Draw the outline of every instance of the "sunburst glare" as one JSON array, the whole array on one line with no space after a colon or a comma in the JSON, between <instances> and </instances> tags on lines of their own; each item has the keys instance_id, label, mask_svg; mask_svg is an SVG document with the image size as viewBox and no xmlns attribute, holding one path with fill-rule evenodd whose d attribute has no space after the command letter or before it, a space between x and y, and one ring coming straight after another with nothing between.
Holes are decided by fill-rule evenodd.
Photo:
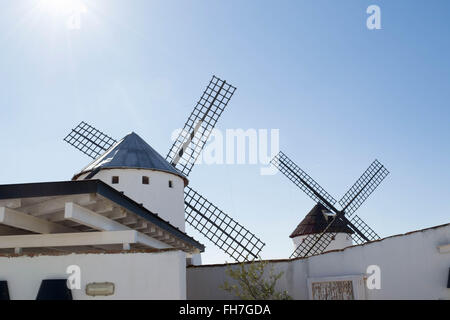
<instances>
[{"instance_id":1,"label":"sunburst glare","mask_svg":"<svg viewBox=\"0 0 450 320\"><path fill-rule=\"evenodd\" d=\"M38 5L40 9L49 13L54 14L70 14L76 12L81 13L86 11L86 6L82 0L40 0Z\"/></svg>"},{"instance_id":2,"label":"sunburst glare","mask_svg":"<svg viewBox=\"0 0 450 320\"><path fill-rule=\"evenodd\" d=\"M66 24L67 28L72 29L81 29L81 15L87 12L86 6L82 0L39 0L38 5L40 10L54 16L60 16L66 18Z\"/></svg>"}]
</instances>

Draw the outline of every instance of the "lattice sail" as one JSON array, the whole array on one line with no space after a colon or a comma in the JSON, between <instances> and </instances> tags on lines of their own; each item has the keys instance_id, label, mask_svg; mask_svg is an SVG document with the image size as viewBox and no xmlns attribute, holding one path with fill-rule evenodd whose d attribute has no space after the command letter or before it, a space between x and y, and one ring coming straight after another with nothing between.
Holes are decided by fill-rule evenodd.
<instances>
[{"instance_id":1,"label":"lattice sail","mask_svg":"<svg viewBox=\"0 0 450 320\"><path fill-rule=\"evenodd\" d=\"M390 172L376 159L355 183L347 192L342 198L339 202L347 216L351 216L362 204L378 186L385 178Z\"/></svg>"},{"instance_id":2,"label":"lattice sail","mask_svg":"<svg viewBox=\"0 0 450 320\"><path fill-rule=\"evenodd\" d=\"M117 142L116 140L112 138L95 128L85 122L81 122L78 126L71 130L71 132L63 139L68 143L92 158L95 159L101 155Z\"/></svg>"},{"instance_id":3,"label":"lattice sail","mask_svg":"<svg viewBox=\"0 0 450 320\"><path fill-rule=\"evenodd\" d=\"M380 238L378 234L362 220L359 216L355 214L355 215L351 217L350 222L370 241L379 240ZM366 242L366 240L362 238L359 234L355 232L352 236L353 241L357 244L361 244Z\"/></svg>"},{"instance_id":4,"label":"lattice sail","mask_svg":"<svg viewBox=\"0 0 450 320\"><path fill-rule=\"evenodd\" d=\"M208 239L231 257L237 261L256 259L259 258L259 253L265 245L262 241L247 229L240 224L202 196L197 192L188 186L185 189L185 201L186 221L193 227L201 233Z\"/></svg>"},{"instance_id":5,"label":"lattice sail","mask_svg":"<svg viewBox=\"0 0 450 320\"><path fill-rule=\"evenodd\" d=\"M329 209L333 211L333 209L330 205L331 203L332 207L337 201L328 193L312 178L298 166L282 152L280 151L277 156L274 157L271 162L282 173L296 185L316 202L319 202Z\"/></svg>"},{"instance_id":6,"label":"lattice sail","mask_svg":"<svg viewBox=\"0 0 450 320\"><path fill-rule=\"evenodd\" d=\"M321 203L339 215L336 219L341 219L350 228L354 231L352 238L355 243L359 244L380 239L377 233L371 228L358 216L353 214L379 185L390 172L379 162L375 160L339 202L343 209L342 211L338 211L334 207L336 200L330 195L308 175L283 153L281 152L272 160L272 164L276 166L280 171L315 201ZM337 220L334 218L321 234L313 234L307 235L292 253L291 258L312 256L324 252L335 237L337 233L325 231ZM345 216L352 216L350 220Z\"/></svg>"},{"instance_id":7,"label":"lattice sail","mask_svg":"<svg viewBox=\"0 0 450 320\"><path fill-rule=\"evenodd\" d=\"M213 76L209 84L185 124L183 129L173 144L165 160L170 162L180 171L185 175L188 176L191 170L202 150L218 120L234 93L236 88L229 84L225 81Z\"/></svg>"}]
</instances>

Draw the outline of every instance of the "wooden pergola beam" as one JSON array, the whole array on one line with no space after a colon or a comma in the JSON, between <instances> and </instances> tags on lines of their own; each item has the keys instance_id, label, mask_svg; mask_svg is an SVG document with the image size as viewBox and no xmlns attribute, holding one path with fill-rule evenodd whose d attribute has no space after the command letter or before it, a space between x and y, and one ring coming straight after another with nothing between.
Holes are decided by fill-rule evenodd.
<instances>
[{"instance_id":1,"label":"wooden pergola beam","mask_svg":"<svg viewBox=\"0 0 450 320\"><path fill-rule=\"evenodd\" d=\"M72 221L79 224L84 225L96 230L105 231L114 231L127 230L129 229L117 222L99 214L88 209L71 202L65 203L64 219Z\"/></svg>"},{"instance_id":2,"label":"wooden pergola beam","mask_svg":"<svg viewBox=\"0 0 450 320\"><path fill-rule=\"evenodd\" d=\"M65 208L65 213L64 215L65 219L81 224L96 230L105 231L113 231L132 230L132 229L120 223L110 219L97 213L73 203L66 203ZM137 235L138 242L147 246L159 249L165 248L169 248L171 246L167 244L152 238L140 232L136 231Z\"/></svg>"},{"instance_id":3,"label":"wooden pergola beam","mask_svg":"<svg viewBox=\"0 0 450 320\"><path fill-rule=\"evenodd\" d=\"M98 232L88 232L56 234L24 235L20 235L0 236L0 249L23 248L55 247L74 246L92 246L99 245L122 244L130 244L138 242L138 238L137 231L133 230L126 230L124 231Z\"/></svg>"},{"instance_id":4,"label":"wooden pergola beam","mask_svg":"<svg viewBox=\"0 0 450 320\"><path fill-rule=\"evenodd\" d=\"M29 231L37 233L45 234L52 233L62 233L73 232L73 229L64 226L56 223L37 218L28 214L4 207L0 207L0 223L8 226Z\"/></svg>"},{"instance_id":5,"label":"wooden pergola beam","mask_svg":"<svg viewBox=\"0 0 450 320\"><path fill-rule=\"evenodd\" d=\"M17 208L21 207L22 204L21 199L9 199L5 200L0 200L0 207L5 207L13 209L17 209Z\"/></svg>"},{"instance_id":6,"label":"wooden pergola beam","mask_svg":"<svg viewBox=\"0 0 450 320\"><path fill-rule=\"evenodd\" d=\"M79 195L75 195L60 197L56 199L52 198L41 202L21 207L21 211L32 214L34 216L41 216L64 211L65 203L68 202L74 202L84 206L96 204L95 203L99 200L96 194L83 194Z\"/></svg>"}]
</instances>

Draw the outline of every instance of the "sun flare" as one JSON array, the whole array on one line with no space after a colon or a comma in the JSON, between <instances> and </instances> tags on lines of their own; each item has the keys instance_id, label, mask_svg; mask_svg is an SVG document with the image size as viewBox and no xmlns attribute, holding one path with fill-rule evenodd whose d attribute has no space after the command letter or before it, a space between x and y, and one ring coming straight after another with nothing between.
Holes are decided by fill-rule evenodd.
<instances>
[{"instance_id":1,"label":"sun flare","mask_svg":"<svg viewBox=\"0 0 450 320\"><path fill-rule=\"evenodd\" d=\"M75 13L82 13L86 12L86 7L82 0L39 0L39 6L42 10L55 15L61 15Z\"/></svg>"}]
</instances>

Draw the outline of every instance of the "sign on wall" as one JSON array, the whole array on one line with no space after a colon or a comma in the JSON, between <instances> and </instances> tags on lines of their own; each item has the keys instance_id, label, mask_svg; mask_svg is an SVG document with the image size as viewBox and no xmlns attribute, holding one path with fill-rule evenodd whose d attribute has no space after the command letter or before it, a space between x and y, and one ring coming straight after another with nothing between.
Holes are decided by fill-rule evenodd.
<instances>
[{"instance_id":1,"label":"sign on wall","mask_svg":"<svg viewBox=\"0 0 450 320\"><path fill-rule=\"evenodd\" d=\"M307 280L308 284L309 298L312 300L360 300L365 299L365 292L364 279L363 275L356 275L354 276L339 276L333 277L311 278Z\"/></svg>"},{"instance_id":2,"label":"sign on wall","mask_svg":"<svg viewBox=\"0 0 450 320\"><path fill-rule=\"evenodd\" d=\"M329 281L325 282L312 282L312 300L354 300L353 286L352 281Z\"/></svg>"}]
</instances>

